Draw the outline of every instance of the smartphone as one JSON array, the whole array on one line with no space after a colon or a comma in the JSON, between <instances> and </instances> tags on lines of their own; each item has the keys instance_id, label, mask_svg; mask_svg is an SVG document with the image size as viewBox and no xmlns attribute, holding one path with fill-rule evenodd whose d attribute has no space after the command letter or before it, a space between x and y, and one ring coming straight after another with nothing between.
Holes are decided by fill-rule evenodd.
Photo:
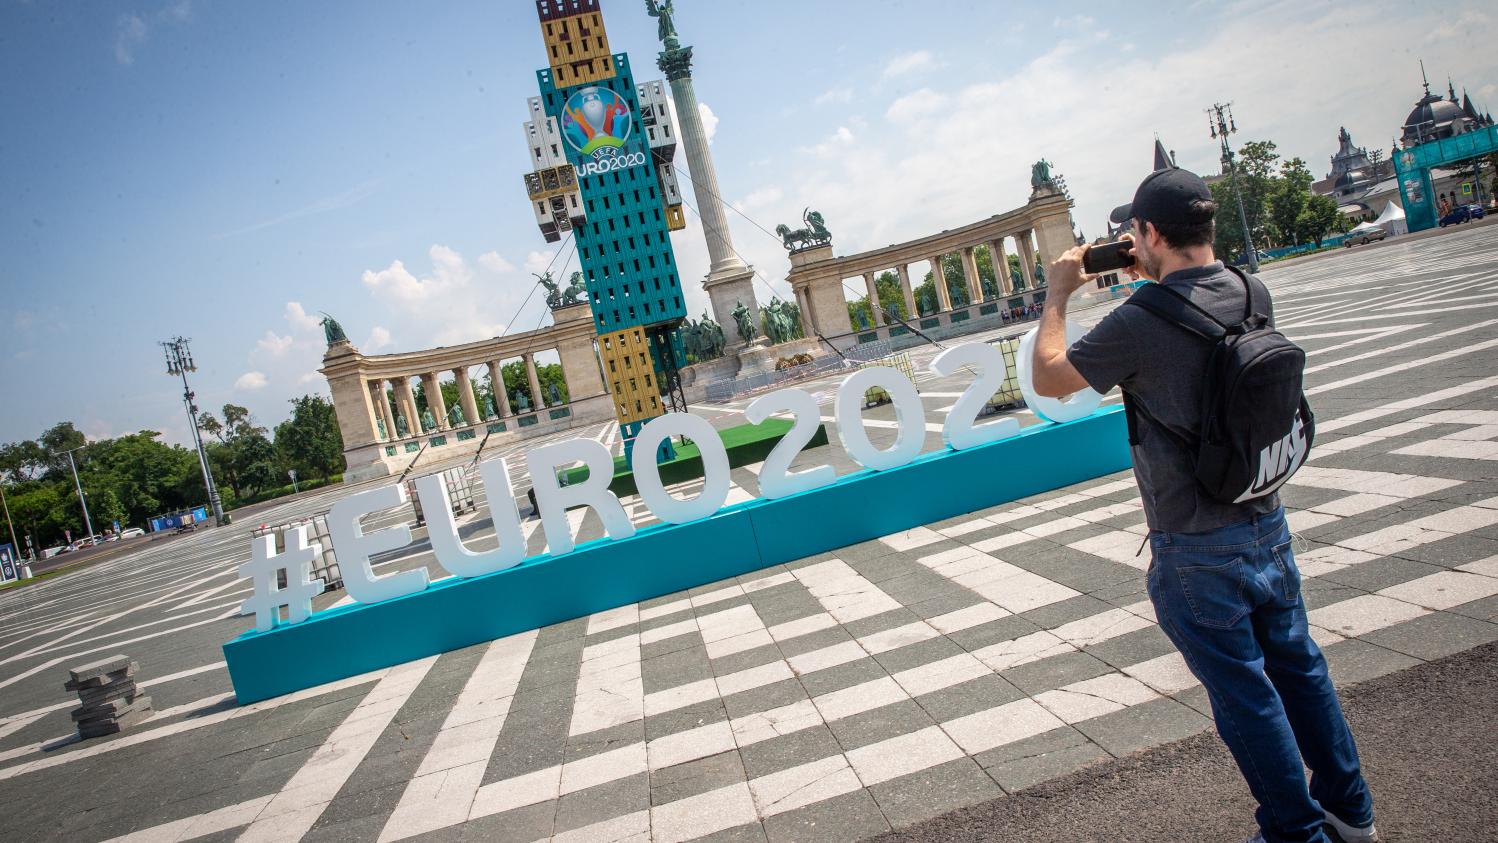
<instances>
[{"instance_id":1,"label":"smartphone","mask_svg":"<svg viewBox=\"0 0 1498 843\"><path fill-rule=\"evenodd\" d=\"M1116 242L1089 247L1084 257L1084 271L1088 274L1092 274L1130 267L1134 264L1130 240L1121 240Z\"/></svg>"}]
</instances>

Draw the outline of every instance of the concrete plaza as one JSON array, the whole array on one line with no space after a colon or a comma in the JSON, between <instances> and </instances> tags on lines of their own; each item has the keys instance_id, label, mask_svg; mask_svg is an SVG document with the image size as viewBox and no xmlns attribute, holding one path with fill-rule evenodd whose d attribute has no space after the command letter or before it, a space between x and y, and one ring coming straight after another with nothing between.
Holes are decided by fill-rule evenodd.
<instances>
[{"instance_id":1,"label":"concrete plaza","mask_svg":"<svg viewBox=\"0 0 1498 843\"><path fill-rule=\"evenodd\" d=\"M248 554L250 528L322 512L348 488L322 490L256 513L251 522L162 543L0 597L0 798L11 808L0 821L3 839L520 840L856 839L900 829L1210 730L1205 696L1154 621L1144 587L1143 518L1133 478L1127 472L676 594L241 708L235 705L219 646L250 626L237 610L249 590L234 572ZM1498 340L1498 225L1382 244L1267 269L1279 326L1309 352L1307 389L1319 422L1313 457L1285 490L1310 619L1340 685L1365 682L1498 641L1498 372L1490 361ZM158 714L122 735L79 742L71 733L66 668L116 653L130 655ZM912 350L927 416L927 452L941 447L941 421L968 382L922 372L936 348ZM417 545L380 565L382 572L424 564L441 576L419 530ZM852 468L836 438L796 462ZM744 401L693 408L719 425L741 423ZM756 465L734 470L731 502L757 495ZM865 414L875 441L894 435L888 406ZM493 540L482 505L463 531L479 547ZM835 377L803 386L819 395L829 429ZM576 523L582 541L602 534L591 512ZM546 545L533 517L525 525L533 553ZM635 498L625 502L639 525L652 522ZM607 424L583 431L615 446ZM411 516L397 510L376 521L382 526ZM1074 314L1095 323L1106 307Z\"/></svg>"}]
</instances>

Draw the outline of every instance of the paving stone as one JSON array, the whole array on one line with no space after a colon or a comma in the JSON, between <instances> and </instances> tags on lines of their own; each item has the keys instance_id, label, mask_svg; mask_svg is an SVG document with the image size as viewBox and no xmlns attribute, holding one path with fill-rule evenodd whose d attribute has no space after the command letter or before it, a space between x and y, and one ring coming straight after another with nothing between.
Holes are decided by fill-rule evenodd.
<instances>
[{"instance_id":1,"label":"paving stone","mask_svg":"<svg viewBox=\"0 0 1498 843\"><path fill-rule=\"evenodd\" d=\"M1420 562L1396 557L1384 557L1322 575L1320 579L1368 592L1373 592L1439 572L1444 568Z\"/></svg>"},{"instance_id":2,"label":"paving stone","mask_svg":"<svg viewBox=\"0 0 1498 843\"><path fill-rule=\"evenodd\" d=\"M1340 687L1372 679L1419 664L1420 660L1356 638L1350 638L1322 648L1328 662L1331 677L1336 685Z\"/></svg>"},{"instance_id":3,"label":"paving stone","mask_svg":"<svg viewBox=\"0 0 1498 843\"><path fill-rule=\"evenodd\" d=\"M729 750L709 757L650 771L651 804L660 805L686 798L741 782L746 781L745 768L736 750Z\"/></svg>"},{"instance_id":4,"label":"paving stone","mask_svg":"<svg viewBox=\"0 0 1498 843\"><path fill-rule=\"evenodd\" d=\"M891 827L898 829L963 806L973 804L1004 795L998 785L969 758L961 758L925 770L875 785L869 788Z\"/></svg>"},{"instance_id":5,"label":"paving stone","mask_svg":"<svg viewBox=\"0 0 1498 843\"><path fill-rule=\"evenodd\" d=\"M920 730L935 723L914 700L907 699L849 717L833 721L828 726L845 752L851 751L874 743Z\"/></svg>"},{"instance_id":6,"label":"paving stone","mask_svg":"<svg viewBox=\"0 0 1498 843\"><path fill-rule=\"evenodd\" d=\"M1498 639L1498 624L1446 612L1436 612L1403 623L1364 634L1362 640L1424 660L1433 660L1482 645Z\"/></svg>"},{"instance_id":7,"label":"paving stone","mask_svg":"<svg viewBox=\"0 0 1498 843\"><path fill-rule=\"evenodd\" d=\"M973 758L1005 792L1012 793L1073 771L1095 761L1113 757L1085 735L1071 727L1061 727L980 753Z\"/></svg>"},{"instance_id":8,"label":"paving stone","mask_svg":"<svg viewBox=\"0 0 1498 843\"><path fill-rule=\"evenodd\" d=\"M1168 697L1130 706L1122 710L1076 723L1074 727L1111 754L1120 757L1191 736L1212 727L1212 721L1189 707Z\"/></svg>"},{"instance_id":9,"label":"paving stone","mask_svg":"<svg viewBox=\"0 0 1498 843\"><path fill-rule=\"evenodd\" d=\"M739 754L747 776L751 778L762 777L821 759L839 755L844 749L827 725L820 723L809 728L799 730L786 735L752 743L740 747Z\"/></svg>"},{"instance_id":10,"label":"paving stone","mask_svg":"<svg viewBox=\"0 0 1498 843\"><path fill-rule=\"evenodd\" d=\"M637 811L646 810L650 807L650 777L648 773L640 773L564 795L557 800L554 833L558 834Z\"/></svg>"},{"instance_id":11,"label":"paving stone","mask_svg":"<svg viewBox=\"0 0 1498 843\"><path fill-rule=\"evenodd\" d=\"M1039 693L1113 672L1111 667L1096 657L1080 652L1069 652L1036 661L1003 671L1001 675L1025 693L1032 696Z\"/></svg>"},{"instance_id":12,"label":"paving stone","mask_svg":"<svg viewBox=\"0 0 1498 843\"><path fill-rule=\"evenodd\" d=\"M770 843L799 843L803 841L824 841L828 843L850 843L877 835L891 829L878 804L867 790L858 790L765 818L762 825Z\"/></svg>"},{"instance_id":13,"label":"paving stone","mask_svg":"<svg viewBox=\"0 0 1498 843\"><path fill-rule=\"evenodd\" d=\"M998 675L989 674L954 686L918 696L914 699L932 719L939 723L948 721L1013 701L1024 696L1023 692Z\"/></svg>"},{"instance_id":14,"label":"paving stone","mask_svg":"<svg viewBox=\"0 0 1498 843\"><path fill-rule=\"evenodd\" d=\"M110 675L131 676L138 668L138 664L125 655L114 655L69 669L69 687L65 686L65 690L76 690L81 687L104 684Z\"/></svg>"}]
</instances>

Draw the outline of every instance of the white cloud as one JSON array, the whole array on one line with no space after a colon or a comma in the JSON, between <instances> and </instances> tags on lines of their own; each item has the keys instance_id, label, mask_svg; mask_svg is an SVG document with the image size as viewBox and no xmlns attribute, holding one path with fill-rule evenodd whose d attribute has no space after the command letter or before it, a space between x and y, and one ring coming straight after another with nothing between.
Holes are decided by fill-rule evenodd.
<instances>
[{"instance_id":1,"label":"white cloud","mask_svg":"<svg viewBox=\"0 0 1498 843\"><path fill-rule=\"evenodd\" d=\"M923 88L898 98L890 105L886 112L886 118L893 122L900 124L910 123L917 118L932 114L946 107L948 103L947 97L928 88Z\"/></svg>"},{"instance_id":2,"label":"white cloud","mask_svg":"<svg viewBox=\"0 0 1498 843\"><path fill-rule=\"evenodd\" d=\"M133 13L121 16L117 19L114 52L116 60L119 64L127 66L133 64L135 51L144 43L149 33L149 26L139 15Z\"/></svg>"},{"instance_id":3,"label":"white cloud","mask_svg":"<svg viewBox=\"0 0 1498 843\"><path fill-rule=\"evenodd\" d=\"M537 275L546 271L552 265L557 253L555 249L548 251L532 251L528 253L524 263L524 271L528 274Z\"/></svg>"},{"instance_id":4,"label":"white cloud","mask_svg":"<svg viewBox=\"0 0 1498 843\"><path fill-rule=\"evenodd\" d=\"M294 340L290 335L281 336L270 330L267 330L265 336L258 340L256 346L257 351L267 354L273 357L281 357L292 347Z\"/></svg>"},{"instance_id":5,"label":"white cloud","mask_svg":"<svg viewBox=\"0 0 1498 843\"><path fill-rule=\"evenodd\" d=\"M302 374L298 379L297 382L300 387L320 380L324 377L318 371L313 371Z\"/></svg>"},{"instance_id":6,"label":"white cloud","mask_svg":"<svg viewBox=\"0 0 1498 843\"><path fill-rule=\"evenodd\" d=\"M918 50L917 51L902 53L897 55L886 64L882 74L884 78L890 78L902 75L930 67L934 64L933 56L928 50Z\"/></svg>"},{"instance_id":7,"label":"white cloud","mask_svg":"<svg viewBox=\"0 0 1498 843\"><path fill-rule=\"evenodd\" d=\"M478 260L479 265L487 271L496 274L502 274L513 272L516 267L494 250L481 254Z\"/></svg>"},{"instance_id":8,"label":"white cloud","mask_svg":"<svg viewBox=\"0 0 1498 843\"><path fill-rule=\"evenodd\" d=\"M854 92L851 87L839 86L830 89L818 96L813 100L813 104L818 106L832 104L846 104L852 101Z\"/></svg>"},{"instance_id":9,"label":"white cloud","mask_svg":"<svg viewBox=\"0 0 1498 843\"><path fill-rule=\"evenodd\" d=\"M243 374L237 378L234 384L234 389L242 391L253 391L265 388L268 384L268 379L262 372L256 371L251 371Z\"/></svg>"},{"instance_id":10,"label":"white cloud","mask_svg":"<svg viewBox=\"0 0 1498 843\"><path fill-rule=\"evenodd\" d=\"M291 301L286 304L284 311L284 317L294 330L305 333L319 329L321 320L317 316L306 313L301 302Z\"/></svg>"},{"instance_id":11,"label":"white cloud","mask_svg":"<svg viewBox=\"0 0 1498 843\"><path fill-rule=\"evenodd\" d=\"M742 199L734 203L734 207L746 212L771 205L780 201L784 196L784 192L780 187L771 185L754 190Z\"/></svg>"},{"instance_id":12,"label":"white cloud","mask_svg":"<svg viewBox=\"0 0 1498 843\"><path fill-rule=\"evenodd\" d=\"M383 270L366 270L361 277L362 285L396 317L403 320L431 338L436 345L451 345L474 341L498 335L504 331L507 323L507 297L502 291L511 285L473 284L475 273L460 253L443 244L433 244L428 251L431 267L430 273L419 276L410 271L399 258Z\"/></svg>"},{"instance_id":13,"label":"white cloud","mask_svg":"<svg viewBox=\"0 0 1498 843\"><path fill-rule=\"evenodd\" d=\"M710 144L715 136L719 121L719 119L705 102L699 102L698 107L701 122L705 138Z\"/></svg>"},{"instance_id":14,"label":"white cloud","mask_svg":"<svg viewBox=\"0 0 1498 843\"><path fill-rule=\"evenodd\" d=\"M364 353L374 352L392 345L392 337L390 332L386 327L376 325L372 330L369 337L361 348Z\"/></svg>"},{"instance_id":15,"label":"white cloud","mask_svg":"<svg viewBox=\"0 0 1498 843\"><path fill-rule=\"evenodd\" d=\"M842 153L842 149L852 144L855 139L853 132L846 126L840 126L828 139L812 147L811 151L820 158L827 158Z\"/></svg>"}]
</instances>

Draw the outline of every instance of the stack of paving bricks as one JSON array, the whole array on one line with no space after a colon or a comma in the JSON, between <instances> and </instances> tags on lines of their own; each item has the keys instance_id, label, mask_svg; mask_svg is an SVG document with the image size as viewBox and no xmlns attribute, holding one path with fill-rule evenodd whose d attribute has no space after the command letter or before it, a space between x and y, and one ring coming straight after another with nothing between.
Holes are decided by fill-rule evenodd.
<instances>
[{"instance_id":1,"label":"stack of paving bricks","mask_svg":"<svg viewBox=\"0 0 1498 843\"><path fill-rule=\"evenodd\" d=\"M153 714L150 697L140 695L134 678L138 665L125 656L114 656L69 670L71 680L64 684L65 690L78 692L82 706L70 712L81 737L85 739L115 733L143 722Z\"/></svg>"}]
</instances>

